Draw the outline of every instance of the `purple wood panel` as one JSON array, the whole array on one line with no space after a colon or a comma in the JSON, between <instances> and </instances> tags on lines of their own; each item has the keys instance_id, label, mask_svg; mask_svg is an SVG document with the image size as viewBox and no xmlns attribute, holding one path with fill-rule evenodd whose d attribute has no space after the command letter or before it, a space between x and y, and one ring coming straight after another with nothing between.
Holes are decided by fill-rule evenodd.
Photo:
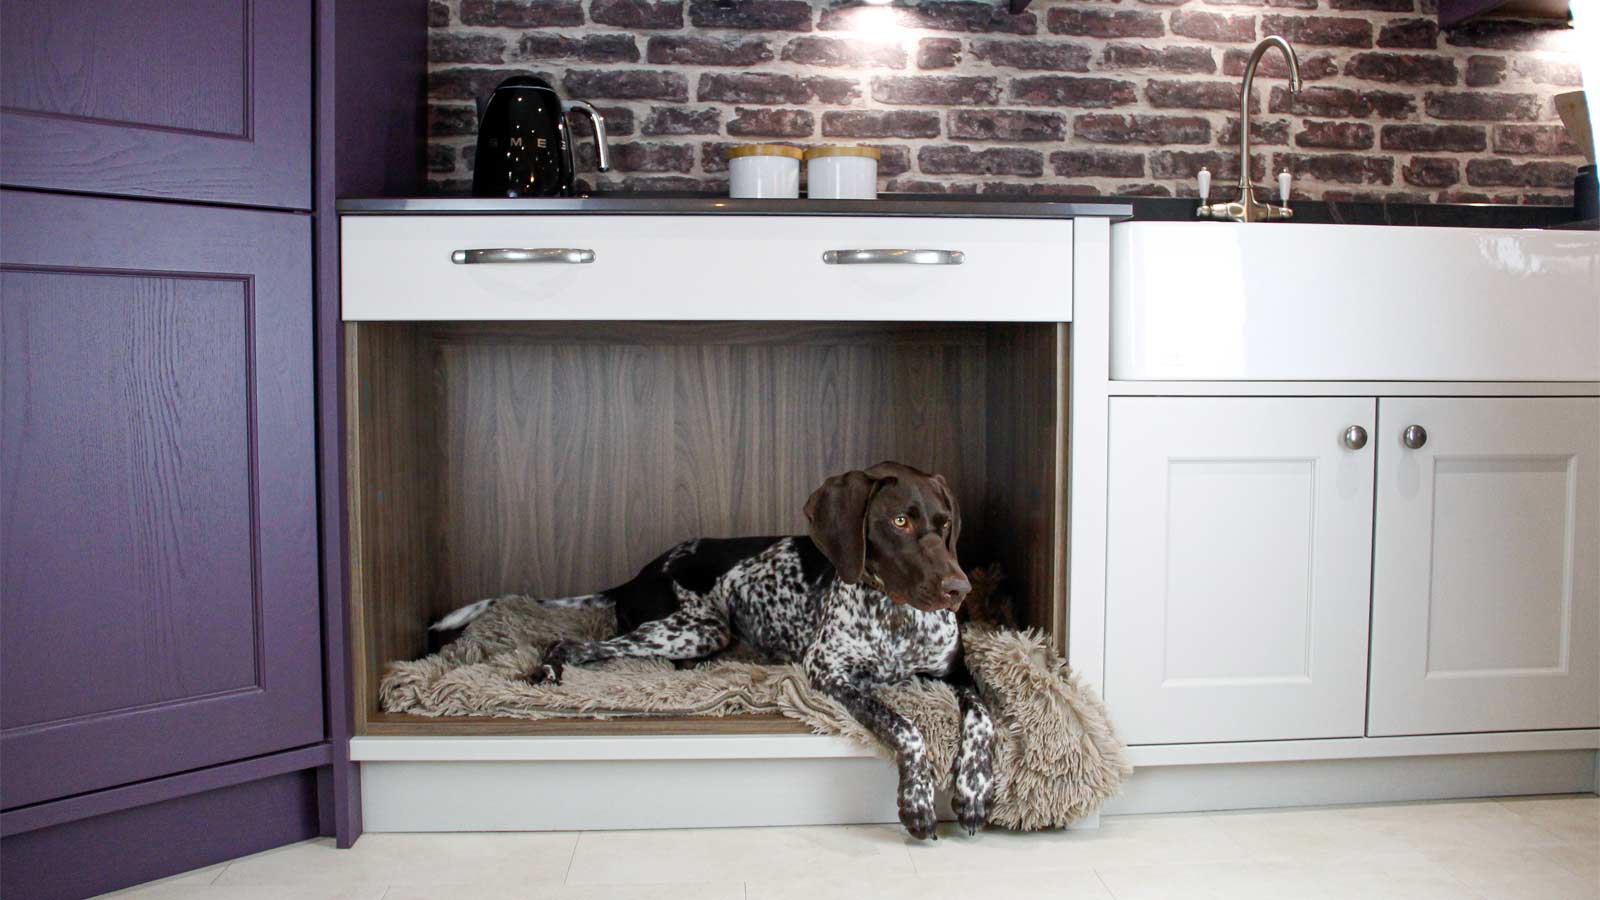
<instances>
[{"instance_id":1,"label":"purple wood panel","mask_svg":"<svg viewBox=\"0 0 1600 900\"><path fill-rule=\"evenodd\" d=\"M317 742L324 736L317 547L309 222L302 216L5 191L0 203L0 338L3 342L3 448L0 465L7 500L0 512L0 630L4 635L0 705L0 805L9 808Z\"/></svg>"},{"instance_id":2,"label":"purple wood panel","mask_svg":"<svg viewBox=\"0 0 1600 900\"><path fill-rule=\"evenodd\" d=\"M6 0L0 8L0 167L5 185L301 209L311 205L311 0L120 0L114 4L89 0Z\"/></svg>"},{"instance_id":3,"label":"purple wood panel","mask_svg":"<svg viewBox=\"0 0 1600 900\"><path fill-rule=\"evenodd\" d=\"M309 770L249 782L111 814L20 834L0 840L0 896L22 900L74 900L306 839L316 834L315 778Z\"/></svg>"},{"instance_id":4,"label":"purple wood panel","mask_svg":"<svg viewBox=\"0 0 1600 900\"><path fill-rule=\"evenodd\" d=\"M425 0L319 0L317 11L317 178L314 213L317 260L317 372L325 640L328 690L328 732L335 751L334 765L320 771L324 834L335 836L338 847L350 847L361 833L359 769L348 757L348 740L353 730L354 705L350 695L347 623L343 434L342 339L339 298L338 225L335 201L338 197L368 195L413 196L423 193L427 40Z\"/></svg>"}]
</instances>

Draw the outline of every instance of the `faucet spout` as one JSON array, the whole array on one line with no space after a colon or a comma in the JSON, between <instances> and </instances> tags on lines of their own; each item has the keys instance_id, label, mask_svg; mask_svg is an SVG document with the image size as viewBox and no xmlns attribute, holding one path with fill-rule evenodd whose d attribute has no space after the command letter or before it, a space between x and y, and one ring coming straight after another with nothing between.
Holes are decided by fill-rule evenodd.
<instances>
[{"instance_id":1,"label":"faucet spout","mask_svg":"<svg viewBox=\"0 0 1600 900\"><path fill-rule=\"evenodd\" d=\"M1201 204L1197 211L1198 217L1247 222L1252 222L1267 219L1287 219L1293 216L1286 203L1281 207L1259 202L1255 198L1251 184L1251 120L1250 105L1254 75L1261 60L1270 49L1277 48L1283 55L1287 65L1290 91L1298 94L1302 86L1296 53L1287 40L1277 35L1270 35L1258 43L1249 57L1244 70L1240 99L1239 199L1231 203Z\"/></svg>"},{"instance_id":2,"label":"faucet spout","mask_svg":"<svg viewBox=\"0 0 1600 900\"><path fill-rule=\"evenodd\" d=\"M1245 67L1241 92L1241 114L1240 118L1241 138L1240 165L1241 170L1239 182L1242 189L1248 191L1250 183L1250 103L1253 80L1258 65L1265 54L1273 48L1280 50L1286 61L1289 77L1289 88L1292 93L1300 93L1302 86L1296 53L1286 39L1277 35L1269 35L1258 43L1251 54Z\"/></svg>"}]
</instances>

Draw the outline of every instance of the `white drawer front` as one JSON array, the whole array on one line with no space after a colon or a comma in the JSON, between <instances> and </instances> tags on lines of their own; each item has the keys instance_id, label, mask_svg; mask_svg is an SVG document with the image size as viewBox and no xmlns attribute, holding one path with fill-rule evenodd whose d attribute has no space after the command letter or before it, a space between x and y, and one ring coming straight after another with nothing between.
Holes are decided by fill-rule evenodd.
<instances>
[{"instance_id":1,"label":"white drawer front","mask_svg":"<svg viewBox=\"0 0 1600 900\"><path fill-rule=\"evenodd\" d=\"M1071 221L1062 219L959 219L864 217L479 216L345 216L342 221L342 307L344 320L645 320L1068 321L1071 308ZM593 262L454 263L455 251L504 248L592 250ZM959 252L961 264L827 264L826 251L895 249Z\"/></svg>"}]
</instances>

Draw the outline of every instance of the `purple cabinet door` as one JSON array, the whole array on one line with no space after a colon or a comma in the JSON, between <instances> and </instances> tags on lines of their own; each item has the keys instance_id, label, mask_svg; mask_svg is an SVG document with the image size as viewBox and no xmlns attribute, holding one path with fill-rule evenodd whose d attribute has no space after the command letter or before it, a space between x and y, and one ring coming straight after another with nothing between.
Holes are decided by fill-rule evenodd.
<instances>
[{"instance_id":1,"label":"purple cabinet door","mask_svg":"<svg viewBox=\"0 0 1600 900\"><path fill-rule=\"evenodd\" d=\"M305 0L8 0L0 8L0 177L6 185L302 209L311 203L311 1Z\"/></svg>"},{"instance_id":2,"label":"purple cabinet door","mask_svg":"<svg viewBox=\"0 0 1600 900\"><path fill-rule=\"evenodd\" d=\"M9 808L320 741L324 735L318 581L309 222L303 215L6 191L0 194L0 548L0 807Z\"/></svg>"}]
</instances>

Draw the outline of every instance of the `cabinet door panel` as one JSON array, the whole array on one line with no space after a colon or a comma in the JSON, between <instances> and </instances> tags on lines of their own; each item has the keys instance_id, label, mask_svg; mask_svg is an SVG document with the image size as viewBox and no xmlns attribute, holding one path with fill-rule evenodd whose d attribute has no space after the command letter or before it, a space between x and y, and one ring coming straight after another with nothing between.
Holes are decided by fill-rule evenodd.
<instances>
[{"instance_id":1,"label":"cabinet door panel","mask_svg":"<svg viewBox=\"0 0 1600 900\"><path fill-rule=\"evenodd\" d=\"M1584 727L1600 725L1600 476L1600 398L1395 398L1381 400L1374 586L1371 735L1389 735ZM1415 423L1427 431L1426 443L1412 450L1402 443L1403 429Z\"/></svg>"},{"instance_id":2,"label":"cabinet door panel","mask_svg":"<svg viewBox=\"0 0 1600 900\"><path fill-rule=\"evenodd\" d=\"M312 385L309 226L303 216L5 192L0 220L0 326L3 330L3 507L0 516L4 696L0 704L3 805L7 808L314 742L322 736Z\"/></svg>"},{"instance_id":3,"label":"cabinet door panel","mask_svg":"<svg viewBox=\"0 0 1600 900\"><path fill-rule=\"evenodd\" d=\"M1372 498L1372 451L1343 447L1340 435L1352 424L1372 431L1375 401L1364 398L1287 399L1119 398L1111 401L1107 601L1107 701L1117 712L1119 729L1131 744L1359 736L1363 730Z\"/></svg>"},{"instance_id":4,"label":"cabinet door panel","mask_svg":"<svg viewBox=\"0 0 1600 900\"><path fill-rule=\"evenodd\" d=\"M310 206L311 10L309 0L126 0L111 4L75 0L9 0L0 9L4 47L0 59L0 156L6 185L294 208Z\"/></svg>"}]
</instances>

